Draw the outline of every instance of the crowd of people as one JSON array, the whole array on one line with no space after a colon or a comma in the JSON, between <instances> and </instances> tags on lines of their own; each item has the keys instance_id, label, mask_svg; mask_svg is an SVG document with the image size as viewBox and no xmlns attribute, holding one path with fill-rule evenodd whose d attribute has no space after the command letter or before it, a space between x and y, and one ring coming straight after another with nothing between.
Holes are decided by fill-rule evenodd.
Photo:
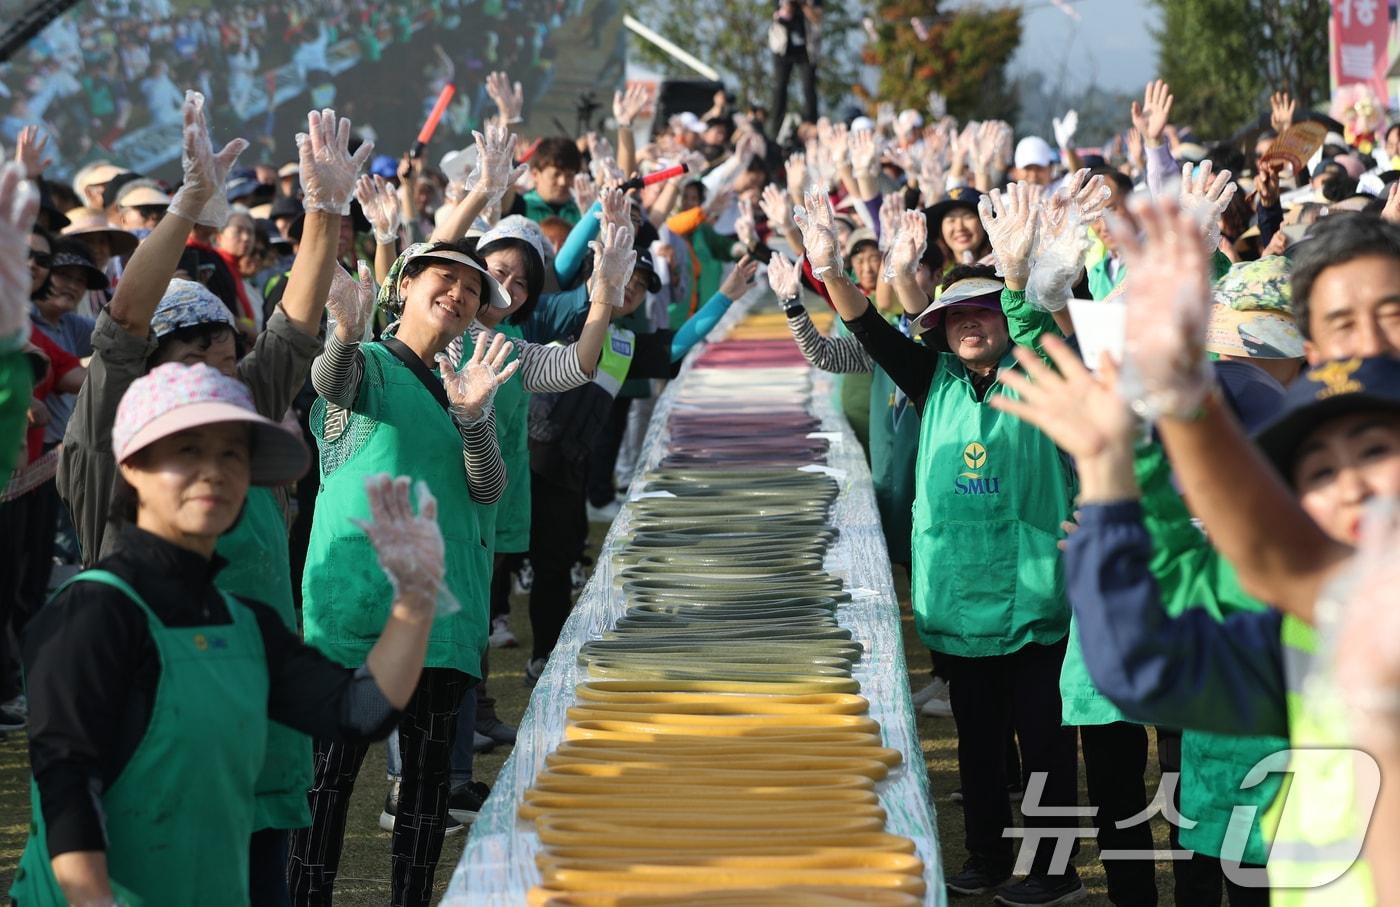
<instances>
[{"instance_id":1,"label":"crowd of people","mask_svg":"<svg viewBox=\"0 0 1400 907\"><path fill-rule=\"evenodd\" d=\"M656 391L765 271L799 348L815 367L841 374L841 405L868 457L891 561L908 572L916 627L933 666L915 707L955 722L965 852L943 854L948 891L1016 905L1068 904L1086 893L1057 831L1077 820L1080 765L1112 903L1158 902L1146 780L1151 727L1163 773L1177 777L1172 867L1176 903L1387 903L1399 896L1400 797L1380 779L1400 770L1400 629L1393 606L1400 471L1400 124L1365 151L1332 134L1306 160L1272 153L1293 139L1293 103L1273 98L1273 133L1251 148L1192 146L1171 123L1171 88L1155 81L1126 113L1128 160L1075 146L1073 115L1058 120L1054 144L1006 125L883 108L847 123L809 117L792 133L758 107L675 116L639 138L649 97L635 88L613 98L614 134L517 136L525 92L502 71L481 81L496 110L471 146L442 158L376 156L364 123L314 109L281 168L238 166L246 141L213 144L219 122L194 90L179 99L183 177L174 187L102 159L63 185L46 179L48 134L27 122L0 177L0 450L4 450L0 728L28 728L34 821L11 895L17 904L199 903L330 904L355 780L370 746L389 738L392 904L428 904L444 838L471 820L490 791L471 771L476 748L515 739L490 697L490 649L517 645L509 595L527 583L532 644L525 682L538 681L568 615L585 561L589 519L610 519L635 467ZM820 4L783 3L786 40L815 38ZM834 309L837 330L820 334L807 306ZM1009 832L1020 795L1027 834L1018 855ZM83 568L51 591L55 560Z\"/></svg>"}]
</instances>

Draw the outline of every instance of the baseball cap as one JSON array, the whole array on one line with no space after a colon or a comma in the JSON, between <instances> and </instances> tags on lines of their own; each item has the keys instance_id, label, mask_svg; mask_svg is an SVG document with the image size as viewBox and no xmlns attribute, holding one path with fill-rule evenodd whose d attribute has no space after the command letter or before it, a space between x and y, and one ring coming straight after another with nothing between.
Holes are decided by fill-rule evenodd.
<instances>
[{"instance_id":1,"label":"baseball cap","mask_svg":"<svg viewBox=\"0 0 1400 907\"><path fill-rule=\"evenodd\" d=\"M232 313L219 297L201 283L180 278L171 278L167 288L151 317L151 329L154 336L158 340L178 329L211 323L223 324L236 330L236 322Z\"/></svg>"},{"instance_id":2,"label":"baseball cap","mask_svg":"<svg viewBox=\"0 0 1400 907\"><path fill-rule=\"evenodd\" d=\"M1038 136L1027 136L1017 143L1014 153L1014 167L1023 168L1034 166L1048 167L1056 163L1056 156L1047 141Z\"/></svg>"},{"instance_id":3,"label":"baseball cap","mask_svg":"<svg viewBox=\"0 0 1400 907\"><path fill-rule=\"evenodd\" d=\"M1385 356L1333 361L1312 367L1303 373L1285 392L1281 412L1254 436L1258 446L1284 477L1288 478L1300 447L1316 429L1329 420L1346 415L1369 412L1400 415L1400 361Z\"/></svg>"},{"instance_id":4,"label":"baseball cap","mask_svg":"<svg viewBox=\"0 0 1400 907\"><path fill-rule=\"evenodd\" d=\"M232 422L249 423L254 434L250 449L250 478L254 485L278 485L293 481L305 473L310 458L302 439L256 412L248 387L205 364L165 363L132 382L119 403L111 435L113 454L119 463L161 439L195 427Z\"/></svg>"},{"instance_id":5,"label":"baseball cap","mask_svg":"<svg viewBox=\"0 0 1400 907\"><path fill-rule=\"evenodd\" d=\"M655 293L660 291L661 287L660 279L657 272L657 267L649 249L638 248L635 269L645 273L647 277L647 292Z\"/></svg>"},{"instance_id":6,"label":"baseball cap","mask_svg":"<svg viewBox=\"0 0 1400 907\"><path fill-rule=\"evenodd\" d=\"M125 169L105 161L99 161L82 168L73 178L72 186L76 194L81 198L89 187L101 185L108 183L115 177L127 172Z\"/></svg>"},{"instance_id":7,"label":"baseball cap","mask_svg":"<svg viewBox=\"0 0 1400 907\"><path fill-rule=\"evenodd\" d=\"M955 282L942 291L938 296L914 321L912 331L916 336L941 326L946 309L954 305L969 305L1001 313L1001 292L1006 288L1001 281L982 277L972 277Z\"/></svg>"},{"instance_id":8,"label":"baseball cap","mask_svg":"<svg viewBox=\"0 0 1400 907\"><path fill-rule=\"evenodd\" d=\"M1215 354L1258 359L1295 359L1304 356L1303 339L1291 314L1291 262L1283 256L1270 256L1256 261L1237 263L1218 281L1213 290L1214 300L1206 340L1206 349Z\"/></svg>"}]
</instances>

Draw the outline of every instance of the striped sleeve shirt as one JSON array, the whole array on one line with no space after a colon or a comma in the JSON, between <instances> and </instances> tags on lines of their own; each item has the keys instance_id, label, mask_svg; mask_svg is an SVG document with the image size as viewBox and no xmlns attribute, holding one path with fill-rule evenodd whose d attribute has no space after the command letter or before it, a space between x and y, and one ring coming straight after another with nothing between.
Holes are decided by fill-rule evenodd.
<instances>
[{"instance_id":1,"label":"striped sleeve shirt","mask_svg":"<svg viewBox=\"0 0 1400 907\"><path fill-rule=\"evenodd\" d=\"M794 309L788 315L788 325L799 348L811 365L820 370L836 374L853 373L868 373L873 371L872 359L854 336L826 337L819 332L804 309Z\"/></svg>"}]
</instances>

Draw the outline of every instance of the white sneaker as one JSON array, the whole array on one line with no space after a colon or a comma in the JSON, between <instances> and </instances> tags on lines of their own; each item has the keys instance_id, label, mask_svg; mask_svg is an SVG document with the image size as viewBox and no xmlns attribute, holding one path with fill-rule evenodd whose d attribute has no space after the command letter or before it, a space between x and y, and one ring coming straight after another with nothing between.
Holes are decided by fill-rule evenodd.
<instances>
[{"instance_id":1,"label":"white sneaker","mask_svg":"<svg viewBox=\"0 0 1400 907\"><path fill-rule=\"evenodd\" d=\"M500 616L493 619L491 623L491 631L489 637L489 645L493 648L513 648L518 646L518 640L511 630L507 617Z\"/></svg>"},{"instance_id":2,"label":"white sneaker","mask_svg":"<svg viewBox=\"0 0 1400 907\"><path fill-rule=\"evenodd\" d=\"M953 713L950 705L948 687L947 682L936 678L925 690L932 690L919 707L921 716L929 717L951 717Z\"/></svg>"},{"instance_id":3,"label":"white sneaker","mask_svg":"<svg viewBox=\"0 0 1400 907\"><path fill-rule=\"evenodd\" d=\"M600 523L611 524L618 515L620 508L619 500L614 500L603 507L594 507L590 502L586 506L587 518L590 523Z\"/></svg>"}]
</instances>

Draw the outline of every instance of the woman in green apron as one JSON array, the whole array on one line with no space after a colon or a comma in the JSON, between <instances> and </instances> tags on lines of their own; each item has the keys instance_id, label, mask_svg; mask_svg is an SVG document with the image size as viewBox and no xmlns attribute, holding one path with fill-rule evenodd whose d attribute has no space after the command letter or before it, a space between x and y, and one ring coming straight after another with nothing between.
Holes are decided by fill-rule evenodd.
<instances>
[{"instance_id":1,"label":"woman in green apron","mask_svg":"<svg viewBox=\"0 0 1400 907\"><path fill-rule=\"evenodd\" d=\"M428 903L447 816L452 731L463 694L480 676L487 635L491 537L481 523L482 508L497 504L504 489L506 472L496 435L492 397L517 369L504 363L512 351L504 337L482 338L470 359L449 360L447 347L467 330L483 306L509 307L509 299L476 255L454 242L413 245L395 265L379 296L383 305L401 315L379 341L360 342L375 301L364 269L358 287L334 289L326 305L337 323L311 373L319 396L309 419L319 442L321 482L306 560L303 615L306 641L345 666L361 663L383 616L384 578L371 567L363 535L353 527L365 514L358 490L368 476L387 471L420 479L442 503L442 526L446 544L446 587L459 607L435 622L430 638L425 670L398 730L404 766L392 846L391 879L393 905ZM310 797L315 825L292 834L289 879L294 901L329 902L334 887L350 792L368 747L317 738L316 774Z\"/></svg>"},{"instance_id":2,"label":"woman in green apron","mask_svg":"<svg viewBox=\"0 0 1400 907\"><path fill-rule=\"evenodd\" d=\"M206 365L165 364L133 382L120 405L110 438L121 471L116 506L120 519L113 553L65 585L31 623L23 653L30 705L30 757L33 768L31 833L9 894L22 906L128 903L146 907L249 903L249 841L256 822L256 788L272 721L318 737L364 742L385 736L418 683L443 573L443 547L431 495L421 494L417 518L409 501L407 479L380 477L369 485L371 519L362 524L367 554L387 576L385 619L374 645L353 669L335 664L301 642L272 607L219 590L214 579L227 562L215 550L226 531L239 519L251 483L260 487L291 482L306 469L307 454L299 438L257 413L246 386Z\"/></svg>"}]
</instances>

